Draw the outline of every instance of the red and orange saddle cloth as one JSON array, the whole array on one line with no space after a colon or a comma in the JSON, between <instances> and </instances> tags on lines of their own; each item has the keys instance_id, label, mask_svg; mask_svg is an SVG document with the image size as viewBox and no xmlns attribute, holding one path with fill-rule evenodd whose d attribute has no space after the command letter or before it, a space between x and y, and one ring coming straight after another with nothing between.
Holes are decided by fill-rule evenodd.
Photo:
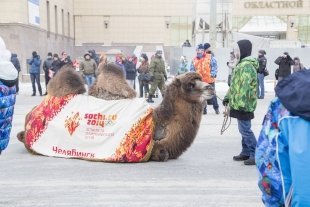
<instances>
[{"instance_id":1,"label":"red and orange saddle cloth","mask_svg":"<svg viewBox=\"0 0 310 207\"><path fill-rule=\"evenodd\" d=\"M85 95L69 95L64 97L55 97L47 96L38 106L33 109L28 118L26 126L25 141L27 146L37 153L48 156L71 158L77 158L96 161L115 162L142 162L148 160L153 146L153 138L154 125L152 115L153 109L142 99L129 99L112 101L108 101Z\"/></svg>"}]
</instances>

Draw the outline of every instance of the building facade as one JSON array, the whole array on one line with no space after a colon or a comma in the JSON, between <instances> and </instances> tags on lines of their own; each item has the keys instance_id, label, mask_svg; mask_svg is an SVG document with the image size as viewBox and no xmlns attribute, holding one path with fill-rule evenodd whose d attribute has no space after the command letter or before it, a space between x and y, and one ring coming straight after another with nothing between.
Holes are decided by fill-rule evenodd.
<instances>
[{"instance_id":1,"label":"building facade","mask_svg":"<svg viewBox=\"0 0 310 207\"><path fill-rule=\"evenodd\" d=\"M208 40L209 30L211 1L216 2L217 6L216 16L217 34L217 47L227 47L232 40L232 36L233 32L238 33L243 33L256 36L278 40L283 40L299 42L302 45L310 44L310 0L288 0L284 1L278 0L214 0L196 0L196 12L195 17L196 28L194 34L196 42L200 42L203 38Z\"/></svg>"},{"instance_id":2,"label":"building facade","mask_svg":"<svg viewBox=\"0 0 310 207\"><path fill-rule=\"evenodd\" d=\"M0 17L0 35L6 43L9 50L13 53L17 53L21 63L22 69L22 79L28 79L28 68L26 61L31 57L32 51L36 51L40 55L41 59L45 59L49 51L57 53L61 53L61 51L73 52L74 33L73 12L73 0L68 0L64 1L60 0L41 1L37 0L2 0L0 3L2 10Z\"/></svg>"},{"instance_id":3,"label":"building facade","mask_svg":"<svg viewBox=\"0 0 310 207\"><path fill-rule=\"evenodd\" d=\"M32 51L36 51L44 60L48 52L59 53L65 51L73 56L82 56L81 51L82 53L91 48L95 48L99 51L106 51L111 48L119 48L124 51L128 51L132 52L136 45L147 45L143 48L152 51L159 45L164 48L175 47L180 47L186 39L192 40L192 31L194 0L133 0L129 1L123 0L1 0L0 5L3 9L0 18L0 35L4 40L11 51L18 54L22 67L22 73L27 79L28 69L26 60L31 57Z\"/></svg>"},{"instance_id":4,"label":"building facade","mask_svg":"<svg viewBox=\"0 0 310 207\"><path fill-rule=\"evenodd\" d=\"M107 0L103 1L99 0L74 0L75 43L77 45L97 44L106 45L126 45L149 44L161 44L167 46L180 46L187 39L191 39L192 21L194 0L133 0L129 1L123 0Z\"/></svg>"}]
</instances>

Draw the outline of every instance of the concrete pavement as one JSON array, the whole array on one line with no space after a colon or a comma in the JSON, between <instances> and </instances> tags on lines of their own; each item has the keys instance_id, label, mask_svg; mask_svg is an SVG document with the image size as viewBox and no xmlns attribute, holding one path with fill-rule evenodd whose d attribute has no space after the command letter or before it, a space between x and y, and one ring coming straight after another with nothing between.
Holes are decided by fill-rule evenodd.
<instances>
[{"instance_id":1,"label":"concrete pavement","mask_svg":"<svg viewBox=\"0 0 310 207\"><path fill-rule=\"evenodd\" d=\"M232 156L240 152L241 140L236 123L233 119L230 128L221 136L220 131L224 115L216 115L209 105L208 110L208 115L203 116L199 133L191 148L178 159L162 163L152 162L136 164L117 164L93 162L80 160L56 158L32 155L27 152L22 144L17 141L16 136L17 132L23 129L25 114L34 106L41 101L42 97L30 97L31 91L28 84L21 86L21 91L17 98L14 117L14 125L12 130L10 144L0 157L0 207L32 207L75 206L79 207L108 206L122 207L139 206L147 206L202 207L215 206L258 207L263 206L260 198L261 194L257 186L257 174L255 166L244 166L242 162L232 162ZM258 107L255 114L256 118L252 121L254 133L257 137L261 127L262 120L268 105L274 94L268 93L265 100L258 100ZM219 90L218 95L223 98L224 90ZM156 104L161 100L155 98Z\"/></svg>"}]
</instances>

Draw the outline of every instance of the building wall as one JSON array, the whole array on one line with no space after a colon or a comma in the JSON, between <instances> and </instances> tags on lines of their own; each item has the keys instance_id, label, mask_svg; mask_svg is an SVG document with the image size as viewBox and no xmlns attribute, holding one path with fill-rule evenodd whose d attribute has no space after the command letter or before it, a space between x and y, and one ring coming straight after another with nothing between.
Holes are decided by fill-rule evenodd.
<instances>
[{"instance_id":1,"label":"building wall","mask_svg":"<svg viewBox=\"0 0 310 207\"><path fill-rule=\"evenodd\" d=\"M29 13L28 8L28 0L1 0L0 5L2 9L0 17L0 23L18 23L27 25L39 28L48 31L48 17L47 4L49 4L50 11L49 14L50 24L49 22L50 27L49 31L52 33L56 33L57 30L59 35L61 35L73 37L74 33L73 14L73 0L65 0L67 1L59 0L39 0L39 8L40 24L38 25L30 24L28 14ZM55 13L55 5L57 8L57 16ZM63 19L62 16L62 11L63 13ZM55 28L57 24L57 29Z\"/></svg>"},{"instance_id":2,"label":"building wall","mask_svg":"<svg viewBox=\"0 0 310 207\"><path fill-rule=\"evenodd\" d=\"M76 45L91 44L113 45L124 44L138 44L149 43L169 45L181 45L187 39L191 39L191 31L192 17L194 1L190 0L150 0L146 1L138 0L131 0L129 4L127 0L105 0L104 2L99 0L91 0L87 1L81 0L74 0L75 28L75 41Z\"/></svg>"},{"instance_id":3,"label":"building wall","mask_svg":"<svg viewBox=\"0 0 310 207\"><path fill-rule=\"evenodd\" d=\"M310 9L310 1L308 0L288 0L284 1L274 0L263 0L259 1L255 0L232 0L233 2L233 9L232 11L234 16L268 16L273 15L271 16L303 15L309 15Z\"/></svg>"},{"instance_id":4,"label":"building wall","mask_svg":"<svg viewBox=\"0 0 310 207\"><path fill-rule=\"evenodd\" d=\"M1 0L0 5L3 9L0 16L0 35L6 43L8 49L14 53L18 54L21 64L22 69L21 73L23 78L27 78L28 69L27 68L26 59L31 57L32 50L37 52L44 60L48 52L59 53L66 50L69 54L73 52L73 47L74 43L73 39L74 35L73 12L73 0L43 0L37 1L38 7L39 20L38 24L32 24L29 18L29 6L27 0ZM57 15L56 13L55 6L57 6ZM50 10L48 13L48 3ZM48 16L49 18L49 24L48 21Z\"/></svg>"}]
</instances>

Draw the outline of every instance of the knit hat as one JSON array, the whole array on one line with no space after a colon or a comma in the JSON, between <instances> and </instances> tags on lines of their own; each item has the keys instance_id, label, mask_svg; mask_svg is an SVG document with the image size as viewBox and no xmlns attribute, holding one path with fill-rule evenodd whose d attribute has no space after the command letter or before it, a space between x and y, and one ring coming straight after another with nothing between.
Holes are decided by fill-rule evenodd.
<instances>
[{"instance_id":1,"label":"knit hat","mask_svg":"<svg viewBox=\"0 0 310 207\"><path fill-rule=\"evenodd\" d=\"M32 54L33 57L36 57L37 56L37 52L35 51L33 51Z\"/></svg>"},{"instance_id":2,"label":"knit hat","mask_svg":"<svg viewBox=\"0 0 310 207\"><path fill-rule=\"evenodd\" d=\"M87 55L90 57L91 57L90 53L85 53L84 56L85 59Z\"/></svg>"},{"instance_id":3,"label":"knit hat","mask_svg":"<svg viewBox=\"0 0 310 207\"><path fill-rule=\"evenodd\" d=\"M144 53L142 53L141 56L143 58L147 61L148 61L148 58L146 54Z\"/></svg>"},{"instance_id":4,"label":"knit hat","mask_svg":"<svg viewBox=\"0 0 310 207\"><path fill-rule=\"evenodd\" d=\"M198 44L200 45L197 45L196 50L204 50L204 46L202 44Z\"/></svg>"},{"instance_id":5,"label":"knit hat","mask_svg":"<svg viewBox=\"0 0 310 207\"><path fill-rule=\"evenodd\" d=\"M266 55L266 51L264 50L259 50L259 53L265 55Z\"/></svg>"},{"instance_id":6,"label":"knit hat","mask_svg":"<svg viewBox=\"0 0 310 207\"><path fill-rule=\"evenodd\" d=\"M205 43L203 47L204 47L204 50L206 50L210 48L212 46L208 43Z\"/></svg>"},{"instance_id":7,"label":"knit hat","mask_svg":"<svg viewBox=\"0 0 310 207\"><path fill-rule=\"evenodd\" d=\"M157 50L155 54L155 55L159 55L160 54L161 56L162 52L161 50Z\"/></svg>"},{"instance_id":8,"label":"knit hat","mask_svg":"<svg viewBox=\"0 0 310 207\"><path fill-rule=\"evenodd\" d=\"M237 42L238 48L239 46L240 54L240 60L244 59L246 57L251 56L252 50L252 44L249 40L243 39L245 40L241 40Z\"/></svg>"}]
</instances>

